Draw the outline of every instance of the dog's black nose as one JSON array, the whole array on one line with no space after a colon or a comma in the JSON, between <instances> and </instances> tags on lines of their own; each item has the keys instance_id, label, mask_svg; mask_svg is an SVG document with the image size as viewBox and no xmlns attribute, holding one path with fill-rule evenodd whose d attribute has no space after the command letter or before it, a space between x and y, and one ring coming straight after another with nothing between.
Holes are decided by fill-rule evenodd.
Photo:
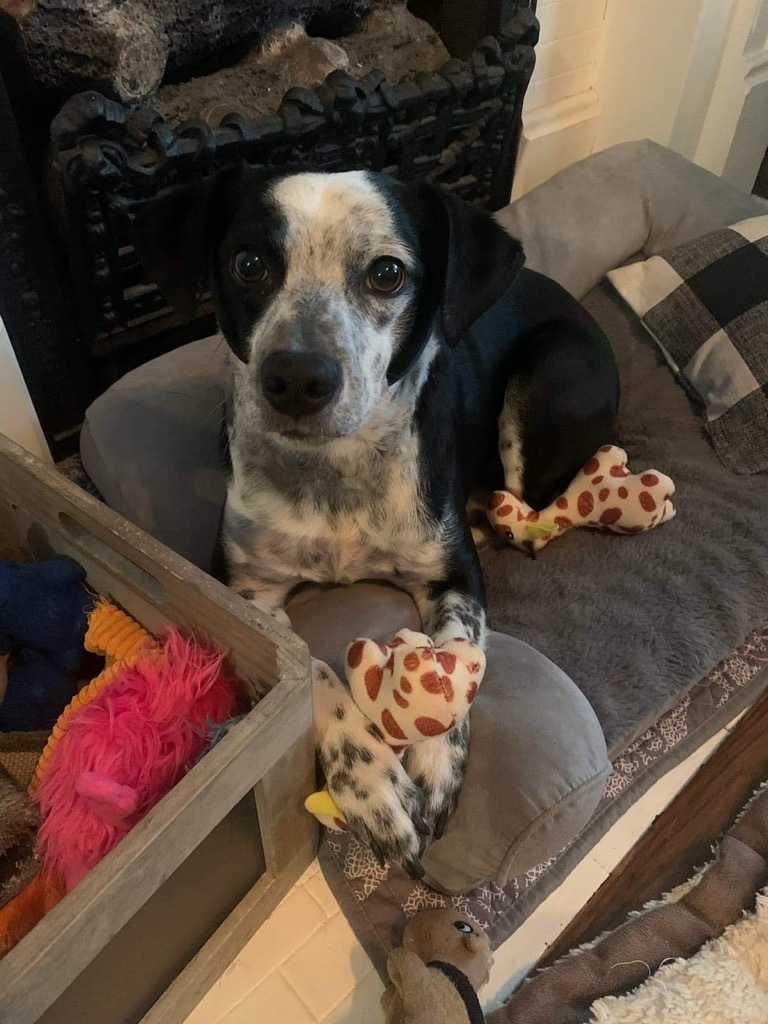
<instances>
[{"instance_id":1,"label":"dog's black nose","mask_svg":"<svg viewBox=\"0 0 768 1024\"><path fill-rule=\"evenodd\" d=\"M315 352L296 352L283 350L271 353L261 364L261 382L265 396L275 409L296 419L319 411L333 399L341 384L342 372L340 364L330 356Z\"/></svg>"}]
</instances>

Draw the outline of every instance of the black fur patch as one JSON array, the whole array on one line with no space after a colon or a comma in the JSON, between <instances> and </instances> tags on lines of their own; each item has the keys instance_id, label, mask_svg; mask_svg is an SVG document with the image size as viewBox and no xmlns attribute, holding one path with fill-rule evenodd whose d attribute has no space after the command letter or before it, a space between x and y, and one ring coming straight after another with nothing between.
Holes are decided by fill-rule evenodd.
<instances>
[{"instance_id":1,"label":"black fur patch","mask_svg":"<svg viewBox=\"0 0 768 1024\"><path fill-rule=\"evenodd\" d=\"M269 199L267 186L284 175L244 168L237 177L228 179L220 191L216 210L209 212L207 224L207 241L210 264L210 279L220 328L232 350L243 363L248 361L247 339L253 323L262 315L272 296L278 292L284 280L285 268L281 253L281 240L285 232L285 225L279 210ZM232 275L231 268L233 256L240 250L253 250L259 253L267 263L269 273L265 282L254 285L243 285Z\"/></svg>"}]
</instances>

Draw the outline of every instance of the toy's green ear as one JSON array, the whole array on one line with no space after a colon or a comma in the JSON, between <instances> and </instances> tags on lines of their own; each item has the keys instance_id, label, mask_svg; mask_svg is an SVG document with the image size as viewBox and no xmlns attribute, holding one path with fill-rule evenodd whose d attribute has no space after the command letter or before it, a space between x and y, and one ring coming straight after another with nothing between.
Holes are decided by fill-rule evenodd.
<instances>
[{"instance_id":1,"label":"toy's green ear","mask_svg":"<svg viewBox=\"0 0 768 1024\"><path fill-rule=\"evenodd\" d=\"M526 538L533 541L547 538L558 530L557 524L553 523L543 523L539 524L531 524L526 527Z\"/></svg>"}]
</instances>

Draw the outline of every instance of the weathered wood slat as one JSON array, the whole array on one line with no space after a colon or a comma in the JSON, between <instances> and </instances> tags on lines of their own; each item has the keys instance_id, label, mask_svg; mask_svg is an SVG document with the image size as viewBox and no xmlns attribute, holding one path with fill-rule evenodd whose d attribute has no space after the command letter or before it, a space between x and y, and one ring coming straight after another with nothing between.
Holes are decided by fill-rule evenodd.
<instances>
[{"instance_id":1,"label":"weathered wood slat","mask_svg":"<svg viewBox=\"0 0 768 1024\"><path fill-rule=\"evenodd\" d=\"M241 599L0 436L0 555L17 558L34 549L41 557L54 552L73 555L87 570L89 586L114 598L151 630L171 622L206 634L230 651L237 673L251 691L269 689L265 696L26 938L0 962L0 1022L32 1024L45 1012L248 792L253 789L267 872L195 957L196 967L185 969L145 1020L180 1024L200 995L279 901L317 851L316 821L303 811L303 797L315 787L308 649L292 632L263 617Z\"/></svg>"},{"instance_id":2,"label":"weathered wood slat","mask_svg":"<svg viewBox=\"0 0 768 1024\"><path fill-rule=\"evenodd\" d=\"M294 634L104 505L8 440L0 436L0 549L11 546L17 551L32 547L44 555L47 543L57 552L71 554L86 568L93 588L110 594L152 631L168 621L210 634L228 649L241 679L256 689L273 685L279 677L275 650L279 647L286 672L292 663L305 669L309 661L306 645Z\"/></svg>"}]
</instances>

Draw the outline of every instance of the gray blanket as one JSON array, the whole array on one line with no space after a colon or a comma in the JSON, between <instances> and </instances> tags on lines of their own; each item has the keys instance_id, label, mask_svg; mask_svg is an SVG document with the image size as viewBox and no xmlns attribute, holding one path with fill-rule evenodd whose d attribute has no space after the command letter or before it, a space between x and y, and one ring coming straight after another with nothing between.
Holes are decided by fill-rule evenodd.
<instances>
[{"instance_id":1,"label":"gray blanket","mask_svg":"<svg viewBox=\"0 0 768 1024\"><path fill-rule=\"evenodd\" d=\"M674 478L677 519L647 534L627 537L579 529L552 543L534 560L515 550L485 552L484 563L492 628L522 638L564 668L590 700L601 722L611 753L621 750L742 641L750 630L768 620L768 474L741 478L727 470L716 457L686 396L663 363L646 332L608 284L602 284L583 300L613 342L622 378L619 443L629 451L631 471L654 467Z\"/></svg>"},{"instance_id":2,"label":"gray blanket","mask_svg":"<svg viewBox=\"0 0 768 1024\"><path fill-rule=\"evenodd\" d=\"M373 961L381 968L406 916L422 906L456 905L486 925L496 948L561 881L618 817L656 780L749 704L763 690L768 614L768 475L736 476L719 462L689 401L638 321L608 283L596 287L583 301L608 334L619 362L623 390L619 441L629 452L631 470L658 468L675 479L677 518L656 530L633 537L578 529L553 542L534 560L515 549L493 549L483 553L492 628L524 639L564 668L589 698L604 728L614 766L604 799L586 830L557 858L511 880L502 890L490 884L458 898L445 898L410 880L397 868L380 869L349 836L329 838L321 856L326 875Z\"/></svg>"},{"instance_id":3,"label":"gray blanket","mask_svg":"<svg viewBox=\"0 0 768 1024\"><path fill-rule=\"evenodd\" d=\"M358 936L380 969L392 944L399 941L404 917L425 906L453 906L488 928L494 946L501 944L561 881L611 825L661 775L683 759L751 702L766 685L768 598L768 476L737 477L722 466L704 434L703 424L640 324L608 285L598 284L608 269L763 211L759 206L704 170L653 144L637 143L609 150L571 167L499 214L500 221L524 243L530 267L554 277L586 304L611 339L619 363L623 389L619 442L630 452L630 469L658 468L676 480L678 518L648 535L622 536L577 529L547 547L535 562L513 549L488 551L484 557L492 628L527 641L567 671L590 700L605 731L614 764L604 798L589 824L560 854L520 871L501 888L490 882L460 896L446 896L412 880L394 866L383 867L350 835L329 836L321 853L324 870ZM500 834L504 834L505 806L527 795L523 784L505 803L506 776L499 774L499 791L488 795L481 807L498 800Z\"/></svg>"},{"instance_id":4,"label":"gray blanket","mask_svg":"<svg viewBox=\"0 0 768 1024\"><path fill-rule=\"evenodd\" d=\"M737 477L722 466L704 434L703 425L644 330L609 285L599 285L606 271L644 253L648 256L764 210L760 205L704 170L651 143L627 143L573 165L499 214L500 222L524 242L529 267L554 277L584 303L602 324L617 353L623 389L619 442L630 452L630 469L658 468L676 480L678 517L658 530L632 537L577 530L547 546L535 562L512 548L484 554L492 627L527 641L565 669L591 701L605 731L614 766L605 797L589 825L562 854L515 877L502 890L489 883L462 897L443 897L392 868L382 869L349 837L328 840L323 853L324 868L348 916L378 966L399 936L403 917L424 906L457 906L488 927L494 946L500 944L562 880L608 828L657 779L729 721L765 687L768 606L768 480L767 476Z\"/></svg>"}]
</instances>

